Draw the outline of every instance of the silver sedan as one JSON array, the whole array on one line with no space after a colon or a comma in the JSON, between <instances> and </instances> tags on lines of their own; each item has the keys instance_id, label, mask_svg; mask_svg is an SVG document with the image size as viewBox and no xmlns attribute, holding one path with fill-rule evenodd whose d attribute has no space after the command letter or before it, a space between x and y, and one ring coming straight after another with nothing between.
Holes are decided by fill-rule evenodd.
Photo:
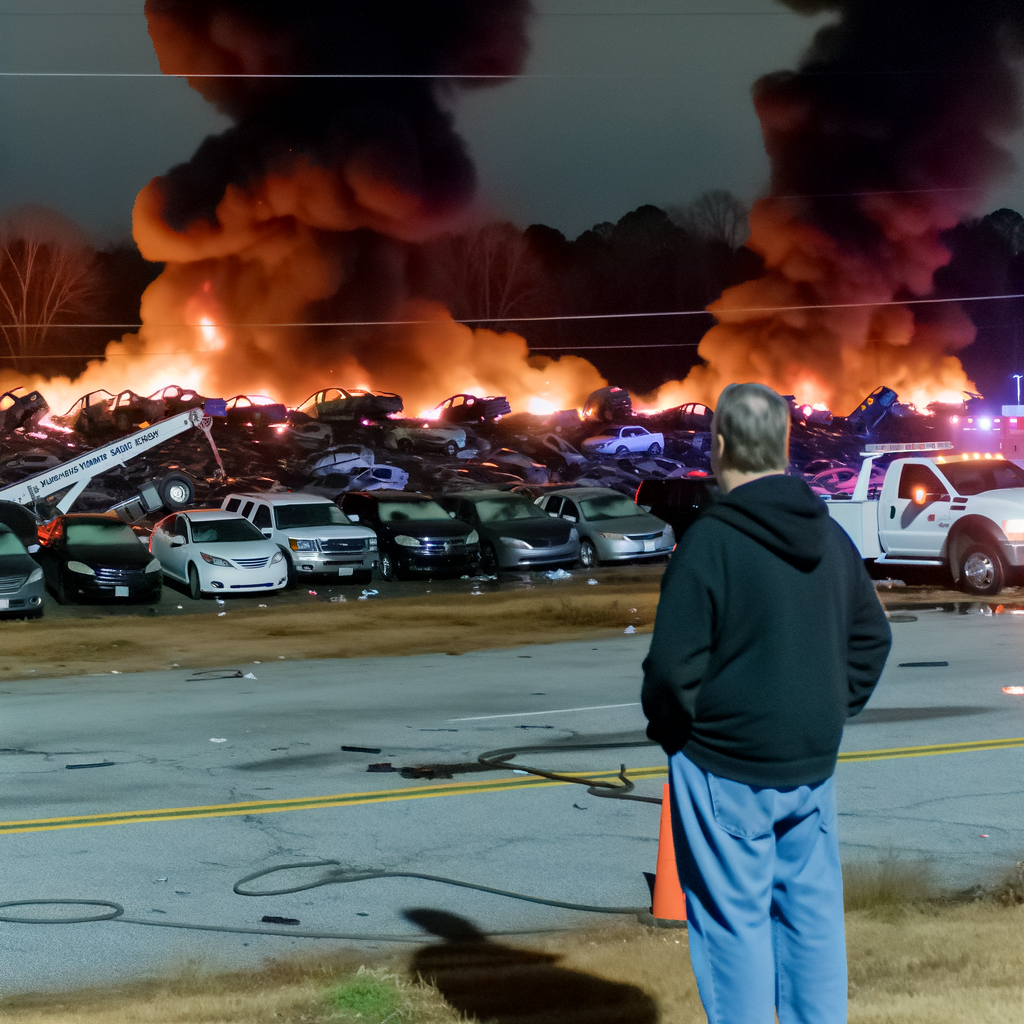
<instances>
[{"instance_id":1,"label":"silver sedan","mask_svg":"<svg viewBox=\"0 0 1024 1024\"><path fill-rule=\"evenodd\" d=\"M580 536L580 565L589 568L602 562L614 562L658 559L670 555L676 542L671 526L640 508L628 497L610 488L562 488L543 495L535 502L551 516L565 519L575 524Z\"/></svg>"}]
</instances>

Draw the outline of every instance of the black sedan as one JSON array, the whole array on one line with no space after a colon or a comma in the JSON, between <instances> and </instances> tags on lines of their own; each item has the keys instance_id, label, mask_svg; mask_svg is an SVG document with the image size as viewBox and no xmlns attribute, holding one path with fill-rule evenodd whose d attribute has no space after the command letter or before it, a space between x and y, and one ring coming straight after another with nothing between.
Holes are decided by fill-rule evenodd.
<instances>
[{"instance_id":1,"label":"black sedan","mask_svg":"<svg viewBox=\"0 0 1024 1024\"><path fill-rule=\"evenodd\" d=\"M39 529L40 549L37 558L44 570L46 582L62 604L88 598L114 599L132 602L146 602L159 600L162 586L161 565L130 527L113 514L69 514L58 517Z\"/></svg>"},{"instance_id":2,"label":"black sedan","mask_svg":"<svg viewBox=\"0 0 1024 1024\"><path fill-rule=\"evenodd\" d=\"M348 492L338 500L342 511L352 520L373 529L377 535L379 555L378 568L383 579L392 580L409 575L457 575L476 570L480 558L479 535L472 527L452 518L447 511L427 495L402 491L377 490Z\"/></svg>"},{"instance_id":3,"label":"black sedan","mask_svg":"<svg viewBox=\"0 0 1024 1024\"><path fill-rule=\"evenodd\" d=\"M574 566L581 552L578 531L568 521L551 518L526 497L502 491L467 491L438 499L445 508L480 535L482 564L486 571L493 572L499 569L542 569Z\"/></svg>"}]
</instances>

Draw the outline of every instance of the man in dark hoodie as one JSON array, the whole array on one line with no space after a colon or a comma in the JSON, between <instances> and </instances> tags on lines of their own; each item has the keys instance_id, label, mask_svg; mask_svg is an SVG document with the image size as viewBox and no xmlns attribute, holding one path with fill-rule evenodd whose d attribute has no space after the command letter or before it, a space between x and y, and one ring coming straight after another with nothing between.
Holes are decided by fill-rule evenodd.
<instances>
[{"instance_id":1,"label":"man in dark hoodie","mask_svg":"<svg viewBox=\"0 0 1024 1024\"><path fill-rule=\"evenodd\" d=\"M892 640L888 624L856 549L802 480L786 475L790 421L787 403L772 389L748 382L724 389L713 418L712 464L720 496L682 539L666 572L642 689L648 732L669 754L673 828L680 877L686 900L691 961L709 1024L770 1024L774 1004L780 1024L838 1024L846 1021L847 982L842 889L832 780L845 721L864 707L883 669Z\"/></svg>"}]
</instances>

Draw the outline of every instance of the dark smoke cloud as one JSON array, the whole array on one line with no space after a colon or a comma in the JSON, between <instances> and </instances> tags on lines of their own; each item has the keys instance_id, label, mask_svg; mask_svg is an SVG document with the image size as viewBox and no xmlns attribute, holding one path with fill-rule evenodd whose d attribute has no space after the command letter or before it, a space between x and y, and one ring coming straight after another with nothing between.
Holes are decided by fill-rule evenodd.
<instances>
[{"instance_id":1,"label":"dark smoke cloud","mask_svg":"<svg viewBox=\"0 0 1024 1024\"><path fill-rule=\"evenodd\" d=\"M889 384L914 403L953 398L970 384L953 352L971 342L975 333L965 313L955 306L915 307L890 304L931 293L935 271L950 259L941 234L978 209L989 187L1013 168L1003 140L1021 124L1017 63L1024 48L1024 4L1016 0L781 0L801 14L835 13L837 21L819 30L798 69L765 76L754 85L753 95L772 169L770 196L754 204L749 245L765 259L765 277L727 291L712 308L721 323L706 335L699 352L707 362L686 380L690 395L711 402L730 380L758 379L808 402L824 401L844 413L879 383ZM786 305L820 307L807 311L749 314L738 310ZM834 309L843 304L863 304L861 309Z\"/></svg>"},{"instance_id":2,"label":"dark smoke cloud","mask_svg":"<svg viewBox=\"0 0 1024 1024\"><path fill-rule=\"evenodd\" d=\"M189 162L174 168L163 178L165 220L179 232L200 218L212 222L227 186L242 187L292 165L300 155L327 169L343 168L357 154L366 172L421 200L427 217L457 210L472 196L474 170L443 101L458 88L489 84L495 80L276 78L189 78L191 85L237 123L221 136L208 138ZM145 14L162 69L167 74L254 75L514 75L521 69L527 50L528 0L375 0L371 3L334 0L147 0Z\"/></svg>"}]
</instances>

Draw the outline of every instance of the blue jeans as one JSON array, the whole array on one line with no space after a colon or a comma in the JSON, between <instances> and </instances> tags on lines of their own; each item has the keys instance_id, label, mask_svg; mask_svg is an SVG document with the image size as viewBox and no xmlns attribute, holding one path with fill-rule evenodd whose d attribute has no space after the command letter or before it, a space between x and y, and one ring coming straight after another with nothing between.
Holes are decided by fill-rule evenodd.
<instances>
[{"instance_id":1,"label":"blue jeans","mask_svg":"<svg viewBox=\"0 0 1024 1024\"><path fill-rule=\"evenodd\" d=\"M711 775L678 752L670 760L673 834L682 888L685 894L691 962L709 1024L773 1024L775 1006L780 1024L846 1024L847 982L842 883L835 823L835 798L832 778L816 785L773 789L752 786Z\"/></svg>"}]
</instances>

